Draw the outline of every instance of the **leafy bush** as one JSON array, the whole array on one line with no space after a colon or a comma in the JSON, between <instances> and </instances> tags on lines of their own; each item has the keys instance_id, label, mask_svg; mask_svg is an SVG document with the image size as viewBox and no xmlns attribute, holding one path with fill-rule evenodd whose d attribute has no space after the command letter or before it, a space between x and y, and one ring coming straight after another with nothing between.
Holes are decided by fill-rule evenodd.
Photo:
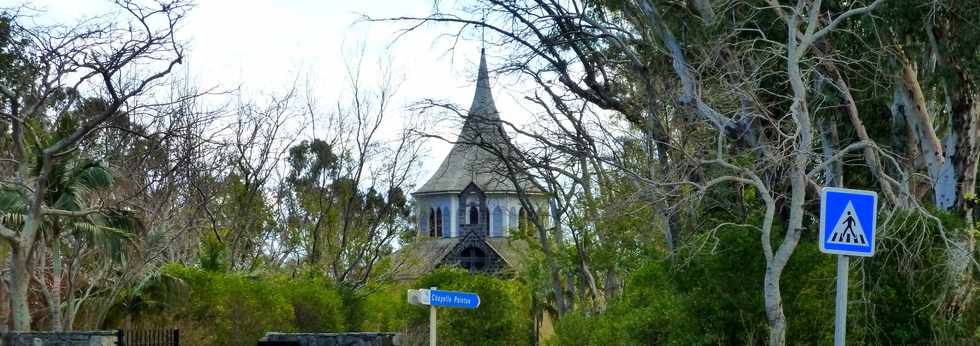
<instances>
[{"instance_id":1,"label":"leafy bush","mask_svg":"<svg viewBox=\"0 0 980 346\"><path fill-rule=\"evenodd\" d=\"M344 303L340 295L329 281L319 278L309 278L300 280L292 279L283 283L273 282L281 286L292 308L293 314L293 330L299 332L310 332L341 331L346 330L343 309Z\"/></svg>"},{"instance_id":2,"label":"leafy bush","mask_svg":"<svg viewBox=\"0 0 980 346\"><path fill-rule=\"evenodd\" d=\"M413 310L418 308L407 304L406 290L411 287L401 284L391 284L381 287L369 288L369 293L360 299L358 312L356 318L349 319L353 330L366 331L402 331L408 327L408 318Z\"/></svg>"},{"instance_id":3,"label":"leafy bush","mask_svg":"<svg viewBox=\"0 0 980 346\"><path fill-rule=\"evenodd\" d=\"M141 321L157 325L168 320L182 329L182 338L195 345L252 345L268 331L301 332L334 332L347 330L343 312L344 303L337 289L327 280L315 277L299 277L291 278L275 275L257 276L209 271L175 264L164 267L163 273L180 281L178 292L162 292L158 290L145 290L150 294L162 296L154 298L147 297L143 300L167 300L165 307L154 306L154 310L141 314L132 314L141 318L135 324L139 326Z\"/></svg>"},{"instance_id":4,"label":"leafy bush","mask_svg":"<svg viewBox=\"0 0 980 346\"><path fill-rule=\"evenodd\" d=\"M481 296L481 305L476 309L439 309L438 314L439 345L530 345L533 341L533 327L530 308L530 297L523 285L516 281L499 279L491 276L470 273L455 269L440 269L418 280L417 287L437 287L444 290L475 292ZM428 308L412 306L410 324L418 328L427 325L429 312Z\"/></svg>"},{"instance_id":5,"label":"leafy bush","mask_svg":"<svg viewBox=\"0 0 980 346\"><path fill-rule=\"evenodd\" d=\"M946 238L956 238L960 236L957 232L967 232L962 220L950 214L936 211L930 212L939 219L926 218L916 212L900 211L891 216L889 225L880 229L883 234L876 245L876 256L861 260L860 270L864 274L863 287L856 287L858 296L851 295L852 304L856 301L859 305L849 317L857 316L860 328L853 332L854 339L870 344L973 344L980 340L980 295L974 293L968 305L971 310L964 311L961 318L951 319L945 317L942 308L949 286L948 255Z\"/></svg>"},{"instance_id":6,"label":"leafy bush","mask_svg":"<svg viewBox=\"0 0 980 346\"><path fill-rule=\"evenodd\" d=\"M758 239L758 233L734 228L723 228L712 235L699 235L687 241L706 245L704 250L687 248L670 261L649 254L641 267L629 276L623 295L609 304L606 311L597 315L579 311L567 315L556 323L556 336L549 341L549 345L632 345L763 344L767 341L768 326L763 305L762 279L765 266ZM953 320L945 319L939 310L947 285L946 246L936 222L909 211L896 211L889 224L881 227L875 257L851 260L848 341L857 344L972 344L980 337L977 293L961 319ZM835 257L818 252L816 232L806 232L783 274L781 290L788 325L787 344L832 344L836 270ZM962 228L957 219L941 217L947 238Z\"/></svg>"}]
</instances>

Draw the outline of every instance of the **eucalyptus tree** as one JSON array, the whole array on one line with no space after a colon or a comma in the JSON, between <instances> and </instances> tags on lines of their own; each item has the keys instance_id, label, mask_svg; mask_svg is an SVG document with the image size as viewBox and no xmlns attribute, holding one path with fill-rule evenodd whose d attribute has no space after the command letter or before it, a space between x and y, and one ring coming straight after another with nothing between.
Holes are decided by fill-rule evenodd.
<instances>
[{"instance_id":1,"label":"eucalyptus tree","mask_svg":"<svg viewBox=\"0 0 980 346\"><path fill-rule=\"evenodd\" d=\"M977 138L980 127L980 96L977 91L980 80L980 65L977 58L980 53L980 29L969 20L980 15L980 3L959 1L912 1L888 3L879 21L890 29L878 34L883 51L887 52L887 61L881 65L887 66L894 91L890 106L891 123L906 131L893 137L895 149L906 152L907 175L923 175L928 178L921 184L910 178L908 189L930 198L936 209L950 212L962 219L964 225L947 235L948 249L947 253L948 291L943 294L942 309L946 318L957 319L968 309L976 286L974 276L979 267L977 261L975 212L977 165L980 158L980 143Z\"/></svg>"},{"instance_id":2,"label":"eucalyptus tree","mask_svg":"<svg viewBox=\"0 0 980 346\"><path fill-rule=\"evenodd\" d=\"M228 265L231 270L253 270L265 256L276 256L264 253L264 246L281 240L273 223L273 208L270 204L274 193L274 182L279 164L286 161L288 151L297 140L297 134L302 133L305 126L288 126L292 124L302 124L305 110L297 89L294 85L279 96L271 96L262 102L239 101L235 122L231 126L232 137L224 155L230 170L221 178L222 182L213 210L209 215L211 232L217 242L226 248L229 261Z\"/></svg>"},{"instance_id":3,"label":"eucalyptus tree","mask_svg":"<svg viewBox=\"0 0 980 346\"><path fill-rule=\"evenodd\" d=\"M31 330L29 288L33 272L30 258L43 243L39 242L46 220L53 218L84 218L105 213L105 209L98 205L80 210L66 210L50 203L55 169L73 152L84 149L78 145L112 119L124 117L147 105L136 101L163 82L183 58L183 49L175 31L191 6L183 1L143 3L132 1L116 1L119 10L126 20L114 21L103 19L86 20L74 26L22 24L13 18L8 32L12 41L21 43L4 47L6 54L14 60L20 75L5 75L0 86L2 120L12 140L3 157L4 164L12 168L13 175L1 177L0 183L6 191L14 191L26 202L22 223L0 225L0 236L11 246L9 289L14 330ZM68 111L77 110L83 95L105 100L102 106L74 116Z\"/></svg>"},{"instance_id":4,"label":"eucalyptus tree","mask_svg":"<svg viewBox=\"0 0 980 346\"><path fill-rule=\"evenodd\" d=\"M865 140L839 145L821 161L813 161L818 104L810 96L817 77L814 67L836 57L814 53L818 45L844 25L875 10L883 1L848 3L825 17L822 1L800 1L794 6L772 1L766 3L734 2L723 6L706 1L684 2L636 1L612 2L572 1L507 1L487 0L447 13L438 8L431 16L390 19L415 23L447 23L483 28L497 44L507 47L511 64L506 68L529 76L548 96L546 106L570 109L567 94L600 108L616 112L646 138L649 161L658 163L646 172L624 171L638 182L652 202L666 201L657 208L664 211L694 202L695 198L722 184L748 185L765 206L763 221L753 226L760 230L760 243L766 262L762 289L771 345L785 345L787 328L780 288L781 276L803 235L807 208L814 199L820 173L852 152L864 152L868 161L880 161L885 156L875 143ZM874 170L885 190L900 190L900 184L879 163ZM682 246L670 214L664 214L667 245ZM601 163L621 170L627 166L593 148L577 154L594 155ZM581 126L592 129L586 138L604 138L608 126ZM582 120L571 117L564 121L580 125ZM546 118L545 122L559 127L563 123Z\"/></svg>"},{"instance_id":5,"label":"eucalyptus tree","mask_svg":"<svg viewBox=\"0 0 980 346\"><path fill-rule=\"evenodd\" d=\"M333 110L318 109L310 96L307 101L307 114L314 135L290 147L285 158L286 170L276 197L285 206L279 220L287 234L281 241L296 249L292 258L322 271L346 289L358 289L377 277L377 266L395 248L393 243L410 226L408 201L405 191L409 190L418 168L422 140L406 129L383 126L394 118L392 98L397 91L398 81L385 63L380 64L377 80L366 80L363 75L367 74L364 51L347 61L344 93Z\"/></svg>"}]
</instances>

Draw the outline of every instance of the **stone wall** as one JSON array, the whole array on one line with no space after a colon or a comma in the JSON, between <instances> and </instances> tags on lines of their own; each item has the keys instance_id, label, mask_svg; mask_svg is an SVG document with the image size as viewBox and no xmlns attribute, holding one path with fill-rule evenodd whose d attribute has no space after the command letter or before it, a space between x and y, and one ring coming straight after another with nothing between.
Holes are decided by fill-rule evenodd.
<instances>
[{"instance_id":1,"label":"stone wall","mask_svg":"<svg viewBox=\"0 0 980 346\"><path fill-rule=\"evenodd\" d=\"M116 331L80 331L76 332L12 332L3 334L0 338L0 345L5 346L114 346L117 344L117 336Z\"/></svg>"},{"instance_id":2,"label":"stone wall","mask_svg":"<svg viewBox=\"0 0 980 346\"><path fill-rule=\"evenodd\" d=\"M299 346L400 346L399 334L395 333L287 333L269 332L259 341L280 342L297 342Z\"/></svg>"}]
</instances>

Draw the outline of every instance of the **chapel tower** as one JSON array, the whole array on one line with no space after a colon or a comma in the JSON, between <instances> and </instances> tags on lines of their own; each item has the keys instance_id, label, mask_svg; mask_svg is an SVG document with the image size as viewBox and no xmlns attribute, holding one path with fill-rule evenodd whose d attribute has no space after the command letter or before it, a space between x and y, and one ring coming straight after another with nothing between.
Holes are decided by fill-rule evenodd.
<instances>
[{"instance_id":1,"label":"chapel tower","mask_svg":"<svg viewBox=\"0 0 980 346\"><path fill-rule=\"evenodd\" d=\"M454 263L473 271L491 272L514 265L513 252L514 242L507 239L512 231L527 225L527 216L532 215L522 204L519 198L519 189L524 193L543 222L548 222L549 200L546 194L534 187L528 174L508 167L504 158L512 152L509 138L504 130L492 96L485 54L482 49L474 97L459 135L452 149L429 180L413 193L415 199L419 242L424 244L427 260L437 264Z\"/></svg>"}]
</instances>

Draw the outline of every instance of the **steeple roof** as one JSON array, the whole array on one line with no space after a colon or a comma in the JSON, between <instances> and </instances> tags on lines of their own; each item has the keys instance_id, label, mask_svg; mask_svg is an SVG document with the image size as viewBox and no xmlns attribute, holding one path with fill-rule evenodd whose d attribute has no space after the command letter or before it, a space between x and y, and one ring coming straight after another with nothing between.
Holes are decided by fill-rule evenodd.
<instances>
[{"instance_id":1,"label":"steeple roof","mask_svg":"<svg viewBox=\"0 0 980 346\"><path fill-rule=\"evenodd\" d=\"M469 114L479 114L499 121L499 117L492 95L490 86L489 75L484 50L481 49L481 55L477 79L477 84L473 100L469 109Z\"/></svg>"},{"instance_id":2,"label":"steeple roof","mask_svg":"<svg viewBox=\"0 0 980 346\"><path fill-rule=\"evenodd\" d=\"M504 131L492 96L488 70L484 51L482 49L474 97L456 143L433 175L415 194L425 194L462 191L471 182L475 184L484 192L516 192L514 185L506 176L507 168L495 152L505 153L509 152L509 139ZM523 184L529 192L536 192L529 184Z\"/></svg>"}]
</instances>

